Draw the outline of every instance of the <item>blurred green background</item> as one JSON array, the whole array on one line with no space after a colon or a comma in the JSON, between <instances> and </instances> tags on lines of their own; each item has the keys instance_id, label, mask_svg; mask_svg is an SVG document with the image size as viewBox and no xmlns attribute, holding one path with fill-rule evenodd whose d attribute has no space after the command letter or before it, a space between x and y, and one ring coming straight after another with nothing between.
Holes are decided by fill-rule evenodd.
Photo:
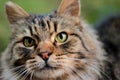
<instances>
[{"instance_id":1,"label":"blurred green background","mask_svg":"<svg viewBox=\"0 0 120 80\"><path fill-rule=\"evenodd\" d=\"M116 14L118 14L120 11L120 0L81 0L82 8L82 14L83 18L89 22L89 23L93 24L97 23L100 19L104 18L109 15ZM13 1L20 5L23 8L28 12L30 13L41 14L45 14L49 13L55 9L57 9L58 6L61 0L11 0ZM5 48L7 45L9 41L10 35L10 29L8 25L8 21L7 21L4 9L4 4L8 1L10 0L0 0L0 52L2 52Z\"/></svg>"}]
</instances>

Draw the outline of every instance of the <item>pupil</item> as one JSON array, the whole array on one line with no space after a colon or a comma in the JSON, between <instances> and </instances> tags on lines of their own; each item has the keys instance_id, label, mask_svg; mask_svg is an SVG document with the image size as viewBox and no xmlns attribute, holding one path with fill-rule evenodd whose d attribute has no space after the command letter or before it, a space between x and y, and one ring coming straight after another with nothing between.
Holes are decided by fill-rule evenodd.
<instances>
[{"instance_id":1,"label":"pupil","mask_svg":"<svg viewBox=\"0 0 120 80\"><path fill-rule=\"evenodd\" d=\"M62 41L63 37L61 33L60 36L59 36Z\"/></svg>"},{"instance_id":2,"label":"pupil","mask_svg":"<svg viewBox=\"0 0 120 80\"><path fill-rule=\"evenodd\" d=\"M32 42L33 41L29 39L28 42L29 43L31 44Z\"/></svg>"}]
</instances>

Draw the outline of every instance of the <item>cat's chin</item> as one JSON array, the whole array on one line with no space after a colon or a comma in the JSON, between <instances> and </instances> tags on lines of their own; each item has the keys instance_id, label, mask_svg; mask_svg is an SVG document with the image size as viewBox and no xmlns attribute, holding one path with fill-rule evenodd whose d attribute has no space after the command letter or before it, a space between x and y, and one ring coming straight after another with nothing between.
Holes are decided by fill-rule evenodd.
<instances>
[{"instance_id":1,"label":"cat's chin","mask_svg":"<svg viewBox=\"0 0 120 80\"><path fill-rule=\"evenodd\" d=\"M57 69L49 68L42 68L44 69L35 71L34 76L41 79L50 78L54 78L62 76L64 73L65 72L61 69Z\"/></svg>"}]
</instances>

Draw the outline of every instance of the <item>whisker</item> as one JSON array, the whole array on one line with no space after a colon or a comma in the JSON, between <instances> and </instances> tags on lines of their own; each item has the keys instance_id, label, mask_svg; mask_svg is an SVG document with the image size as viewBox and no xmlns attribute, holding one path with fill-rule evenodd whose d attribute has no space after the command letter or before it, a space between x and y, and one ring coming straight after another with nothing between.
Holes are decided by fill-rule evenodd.
<instances>
[{"instance_id":1,"label":"whisker","mask_svg":"<svg viewBox=\"0 0 120 80\"><path fill-rule=\"evenodd\" d=\"M30 80L32 80L33 79L34 71L31 72Z\"/></svg>"},{"instance_id":2,"label":"whisker","mask_svg":"<svg viewBox=\"0 0 120 80\"><path fill-rule=\"evenodd\" d=\"M20 75L17 74L21 74L24 70L25 72L25 69L21 69L16 72L14 72L12 77L11 80L16 79L18 79Z\"/></svg>"},{"instance_id":3,"label":"whisker","mask_svg":"<svg viewBox=\"0 0 120 80\"><path fill-rule=\"evenodd\" d=\"M29 74L31 74L31 79L32 79L34 73L34 71L31 73L30 68L35 68L38 67L40 62L37 62L31 65L32 67L29 67L29 68L19 71L19 73L21 75L17 76L17 80L18 78L22 77L21 80L25 80L28 77ZM23 74L26 74L22 77ZM23 71L23 72L22 71ZM21 73L22 72L22 73Z\"/></svg>"},{"instance_id":4,"label":"whisker","mask_svg":"<svg viewBox=\"0 0 120 80\"><path fill-rule=\"evenodd\" d=\"M92 66L91 69L94 70L97 74L101 74L97 72L99 71L98 70L105 76L110 80L113 80L103 71L101 71L103 70L98 67L94 67L96 66L93 64L90 65ZM70 60L80 61L82 59L74 58L67 58Z\"/></svg>"},{"instance_id":5,"label":"whisker","mask_svg":"<svg viewBox=\"0 0 120 80\"><path fill-rule=\"evenodd\" d=\"M26 79L30 73L31 72L27 69L25 70L27 70L25 74L21 80L26 80Z\"/></svg>"},{"instance_id":6,"label":"whisker","mask_svg":"<svg viewBox=\"0 0 120 80\"><path fill-rule=\"evenodd\" d=\"M91 64L92 68L92 70L96 70L95 69L100 71L102 75L103 75L109 79L109 80L113 80L101 69L98 69L98 67L95 67L94 64Z\"/></svg>"},{"instance_id":7,"label":"whisker","mask_svg":"<svg viewBox=\"0 0 120 80\"><path fill-rule=\"evenodd\" d=\"M33 66L27 69L25 69L25 65L18 66L14 68L8 69L8 71L6 70L6 71L5 70L3 75L7 73L10 73L11 75L8 76L9 77L9 80L15 80L15 79L26 80L28 76L30 75L30 78L29 78L31 80L33 79L33 76L35 73L34 71L30 72L30 68L35 68L38 67L39 68L39 66L43 65L40 62L36 62L36 63L32 64ZM3 78L4 76L0 76L0 78ZM24 75L24 74L26 74ZM12 74L11 73L12 73Z\"/></svg>"},{"instance_id":8,"label":"whisker","mask_svg":"<svg viewBox=\"0 0 120 80\"><path fill-rule=\"evenodd\" d=\"M2 75L10 74L12 75L8 77L10 78L13 77L16 72L13 72L14 71L21 68L25 66L26 65L22 65L20 66L6 70L4 71ZM4 78L6 76L1 76ZM10 73L12 72L13 74Z\"/></svg>"},{"instance_id":9,"label":"whisker","mask_svg":"<svg viewBox=\"0 0 120 80\"><path fill-rule=\"evenodd\" d=\"M67 70L66 69L63 69L67 72L70 74L68 75L75 77L75 75L77 79L78 78L84 80L89 80L89 75L87 75L82 71L83 72L79 71L79 73L77 69L73 67L73 68L69 66L65 65L62 65L67 68ZM68 70L68 69L72 70L70 71L71 72L67 71Z\"/></svg>"},{"instance_id":10,"label":"whisker","mask_svg":"<svg viewBox=\"0 0 120 80\"><path fill-rule=\"evenodd\" d=\"M96 72L99 76L100 75L99 71L100 72L110 80L113 80L103 71L101 71L103 70L99 68L101 67L97 67L93 64L89 64L93 67L90 67L92 71ZM68 58L68 59L78 61L82 60L80 59L72 58ZM70 68L71 67L67 66L66 67ZM82 72L81 76L83 74ZM64 66L66 65L62 65Z\"/></svg>"},{"instance_id":11,"label":"whisker","mask_svg":"<svg viewBox=\"0 0 120 80\"><path fill-rule=\"evenodd\" d=\"M38 65L41 65L40 62L37 62L31 65L32 67L32 68L41 67ZM28 68L30 69L31 67Z\"/></svg>"},{"instance_id":12,"label":"whisker","mask_svg":"<svg viewBox=\"0 0 120 80\"><path fill-rule=\"evenodd\" d=\"M20 71L20 73L19 73L20 75L15 78L19 79L20 77L22 77L23 74L25 74L28 71L27 69L24 69L24 71L22 70ZM23 71L23 72L22 71ZM21 73L22 72L22 73Z\"/></svg>"},{"instance_id":13,"label":"whisker","mask_svg":"<svg viewBox=\"0 0 120 80\"><path fill-rule=\"evenodd\" d=\"M8 70L11 72L12 72L25 66L26 65L22 65L11 69ZM7 70L6 72L8 72Z\"/></svg>"},{"instance_id":14,"label":"whisker","mask_svg":"<svg viewBox=\"0 0 120 80\"><path fill-rule=\"evenodd\" d=\"M79 80L81 78L81 80L85 80L83 79L82 79L80 75L79 76L78 70L77 70L73 67L71 67L67 65L63 65L64 67L65 72L69 73L68 74L68 76L72 77L76 77L77 80ZM66 68L66 69L65 70L65 68ZM70 78L70 80L71 80L71 79Z\"/></svg>"},{"instance_id":15,"label":"whisker","mask_svg":"<svg viewBox=\"0 0 120 80\"><path fill-rule=\"evenodd\" d=\"M18 79L20 75L19 76L17 75L23 73L23 71L27 70L23 68L19 70L15 72L14 72L11 80L16 79Z\"/></svg>"}]
</instances>

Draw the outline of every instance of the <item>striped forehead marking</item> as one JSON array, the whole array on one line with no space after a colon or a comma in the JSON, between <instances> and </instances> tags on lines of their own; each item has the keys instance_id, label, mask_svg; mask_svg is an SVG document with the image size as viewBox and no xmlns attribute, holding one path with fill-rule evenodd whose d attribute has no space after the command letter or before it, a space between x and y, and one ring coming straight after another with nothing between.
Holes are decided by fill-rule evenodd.
<instances>
[{"instance_id":1,"label":"striped forehead marking","mask_svg":"<svg viewBox=\"0 0 120 80\"><path fill-rule=\"evenodd\" d=\"M49 16L35 16L32 21L35 25L39 25L37 26L42 29L44 31L49 30L51 32L57 32L57 25L58 25L56 21L53 21L51 18L53 17ZM37 29L35 26L35 31Z\"/></svg>"}]
</instances>

